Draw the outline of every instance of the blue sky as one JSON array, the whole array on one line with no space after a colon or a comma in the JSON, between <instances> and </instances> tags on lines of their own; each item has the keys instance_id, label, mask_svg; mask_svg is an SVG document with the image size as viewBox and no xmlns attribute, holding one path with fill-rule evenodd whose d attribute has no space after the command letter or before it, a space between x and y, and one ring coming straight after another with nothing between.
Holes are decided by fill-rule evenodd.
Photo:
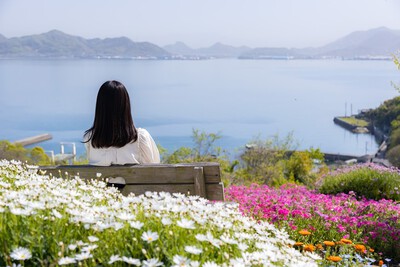
<instances>
[{"instance_id":1,"label":"blue sky","mask_svg":"<svg viewBox=\"0 0 400 267\"><path fill-rule=\"evenodd\" d=\"M11 37L42 33L54 29L58 29L69 34L81 36L86 38L126 36L134 41L148 41L162 46L177 41L182 41L195 48L209 46L216 42L234 45L247 45L253 47L267 46L302 47L324 45L356 30L365 30L382 26L400 30L400 0L113 0L0 0L0 33L7 37Z\"/></svg>"}]
</instances>

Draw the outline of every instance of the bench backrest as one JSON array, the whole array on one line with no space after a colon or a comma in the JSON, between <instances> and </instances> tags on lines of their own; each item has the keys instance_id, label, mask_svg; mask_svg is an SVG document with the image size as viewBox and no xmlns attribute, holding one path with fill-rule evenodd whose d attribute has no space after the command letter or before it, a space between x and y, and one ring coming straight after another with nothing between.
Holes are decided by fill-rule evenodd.
<instances>
[{"instance_id":1,"label":"bench backrest","mask_svg":"<svg viewBox=\"0 0 400 267\"><path fill-rule=\"evenodd\" d=\"M109 166L77 165L49 166L38 168L41 170L45 170L47 175L51 173L55 177L78 176L83 179L93 179L104 180L107 178L118 178L113 180L122 180L125 184L118 182L109 184L119 187L122 194L127 195L132 192L137 195L145 193L146 191L159 192L182 193L190 195L197 195L212 200L219 200L224 201L224 191L220 173L220 165L217 163L190 163L186 164L148 164L123 166L119 165ZM98 173L102 174L98 178Z\"/></svg>"}]
</instances>

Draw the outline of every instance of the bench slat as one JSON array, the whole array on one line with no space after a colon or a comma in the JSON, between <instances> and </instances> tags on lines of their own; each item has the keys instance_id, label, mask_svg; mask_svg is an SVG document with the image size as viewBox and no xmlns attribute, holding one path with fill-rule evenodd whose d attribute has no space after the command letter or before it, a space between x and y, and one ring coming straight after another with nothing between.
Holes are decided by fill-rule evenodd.
<instances>
[{"instance_id":1,"label":"bench slat","mask_svg":"<svg viewBox=\"0 0 400 267\"><path fill-rule=\"evenodd\" d=\"M101 166L90 166L90 168L85 165L82 166L76 165L70 166L57 166L57 168L47 167L41 167L41 169L46 171L46 174L51 174L57 177L59 176L66 177L65 172L68 172L68 176L74 176L78 175L82 178L95 179L97 173L101 173L101 178L114 177L123 177L127 184L134 184L153 183L154 177L158 177L158 183L161 182L169 184L172 183L187 183L192 182L195 177L195 174L191 168L186 168L189 166L175 166L173 165L157 167L147 165L141 166L107 166L109 167ZM221 180L218 166L206 166L203 167L205 183L219 183Z\"/></svg>"},{"instance_id":2,"label":"bench slat","mask_svg":"<svg viewBox=\"0 0 400 267\"><path fill-rule=\"evenodd\" d=\"M194 180L194 184L195 194L196 195L203 197L206 197L206 191L205 184L204 171L203 167L194 167L195 176Z\"/></svg>"},{"instance_id":3,"label":"bench slat","mask_svg":"<svg viewBox=\"0 0 400 267\"><path fill-rule=\"evenodd\" d=\"M121 190L122 194L126 195L131 192L137 195L145 193L147 191L163 191L172 193L176 192L193 195L198 195L206 198L210 200L224 200L223 184L221 184L220 169L219 163L186 163L184 164L150 164L122 166L121 165L109 166L75 165L40 167L39 169L56 177L62 177L67 178L77 176L83 179L91 179L104 180L111 177L122 177L126 185ZM97 177L97 173L101 173L101 178Z\"/></svg>"}]
</instances>

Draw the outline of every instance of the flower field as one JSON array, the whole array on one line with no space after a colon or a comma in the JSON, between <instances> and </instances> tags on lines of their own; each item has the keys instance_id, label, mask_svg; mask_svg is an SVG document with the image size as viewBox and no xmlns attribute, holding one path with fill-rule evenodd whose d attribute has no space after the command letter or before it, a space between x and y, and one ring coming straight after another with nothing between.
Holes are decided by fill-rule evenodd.
<instances>
[{"instance_id":1,"label":"flower field","mask_svg":"<svg viewBox=\"0 0 400 267\"><path fill-rule=\"evenodd\" d=\"M0 161L0 266L129 266L202 266L206 267L223 266L317 266L320 258L316 253L300 251L294 247L295 241L290 239L286 232L265 221L260 222L242 215L237 204L213 203L195 196L189 197L180 194L150 193L145 195L124 197L114 188L110 188L103 182L84 183L78 176L70 179L52 178L32 172L23 165L17 162Z\"/></svg>"},{"instance_id":2,"label":"flower field","mask_svg":"<svg viewBox=\"0 0 400 267\"><path fill-rule=\"evenodd\" d=\"M386 266L400 262L400 203L393 200L373 200L364 198L352 192L334 195L322 194L301 186L288 184L277 188L259 185L245 186L231 186L226 190L227 201L237 202L210 203L206 200L195 196L188 197L180 194L154 193L138 196L123 196L114 188L106 187L105 182L93 181L87 183L76 177L64 179L40 175L18 162L0 161L0 266L193 266L239 266ZM351 171L339 171L334 175L345 175L359 171L365 172L364 168L354 167ZM372 171L386 172L372 165ZM398 171L390 170L393 175Z\"/></svg>"},{"instance_id":3,"label":"flower field","mask_svg":"<svg viewBox=\"0 0 400 267\"><path fill-rule=\"evenodd\" d=\"M314 251L322 257L326 263L330 262L347 266L353 266L358 262L363 265L374 264L379 265L400 260L400 203L390 200L369 200L364 198L358 199L354 193L333 195L320 194L314 191L308 190L304 187L293 185L286 185L279 188L271 188L267 186L254 185L249 187L241 186L233 186L227 189L227 198L240 204L240 210L245 214L261 221L267 221L282 229L286 229L292 239L298 242L294 245L301 251Z\"/></svg>"}]
</instances>

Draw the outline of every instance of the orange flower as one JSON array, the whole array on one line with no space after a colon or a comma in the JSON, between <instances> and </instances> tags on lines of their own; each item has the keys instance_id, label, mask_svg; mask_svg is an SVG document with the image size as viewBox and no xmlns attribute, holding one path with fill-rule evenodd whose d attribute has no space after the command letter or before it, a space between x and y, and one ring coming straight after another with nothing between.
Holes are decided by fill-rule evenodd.
<instances>
[{"instance_id":1,"label":"orange flower","mask_svg":"<svg viewBox=\"0 0 400 267\"><path fill-rule=\"evenodd\" d=\"M337 245L341 245L346 244L342 241L337 241L336 243Z\"/></svg>"},{"instance_id":2,"label":"orange flower","mask_svg":"<svg viewBox=\"0 0 400 267\"><path fill-rule=\"evenodd\" d=\"M383 260L379 260L378 266L382 266L384 264Z\"/></svg>"},{"instance_id":3,"label":"orange flower","mask_svg":"<svg viewBox=\"0 0 400 267\"><path fill-rule=\"evenodd\" d=\"M293 245L296 246L302 246L304 244L301 242L297 242Z\"/></svg>"},{"instance_id":4,"label":"orange flower","mask_svg":"<svg viewBox=\"0 0 400 267\"><path fill-rule=\"evenodd\" d=\"M312 252L316 250L314 249L316 249L314 245L310 244L304 246L304 250L307 251Z\"/></svg>"},{"instance_id":5,"label":"orange flower","mask_svg":"<svg viewBox=\"0 0 400 267\"><path fill-rule=\"evenodd\" d=\"M333 262L338 262L342 260L342 258L338 256L330 256L326 259Z\"/></svg>"},{"instance_id":6,"label":"orange flower","mask_svg":"<svg viewBox=\"0 0 400 267\"><path fill-rule=\"evenodd\" d=\"M317 244L316 247L318 250L323 250L323 248L322 244Z\"/></svg>"},{"instance_id":7,"label":"orange flower","mask_svg":"<svg viewBox=\"0 0 400 267\"><path fill-rule=\"evenodd\" d=\"M323 243L327 246L335 246L335 242L331 241L324 241Z\"/></svg>"},{"instance_id":8,"label":"orange flower","mask_svg":"<svg viewBox=\"0 0 400 267\"><path fill-rule=\"evenodd\" d=\"M372 253L375 251L373 250L375 249L371 248L368 250Z\"/></svg>"},{"instance_id":9,"label":"orange flower","mask_svg":"<svg viewBox=\"0 0 400 267\"><path fill-rule=\"evenodd\" d=\"M304 229L302 230L300 230L299 233L304 236L308 235L312 235L310 234L312 233Z\"/></svg>"},{"instance_id":10,"label":"orange flower","mask_svg":"<svg viewBox=\"0 0 400 267\"><path fill-rule=\"evenodd\" d=\"M366 250L366 247L365 246L361 244L357 244L356 246L355 244L355 250L358 252L362 252L363 254Z\"/></svg>"},{"instance_id":11,"label":"orange flower","mask_svg":"<svg viewBox=\"0 0 400 267\"><path fill-rule=\"evenodd\" d=\"M342 238L341 241L346 244L352 244L352 241L348 239Z\"/></svg>"}]
</instances>

